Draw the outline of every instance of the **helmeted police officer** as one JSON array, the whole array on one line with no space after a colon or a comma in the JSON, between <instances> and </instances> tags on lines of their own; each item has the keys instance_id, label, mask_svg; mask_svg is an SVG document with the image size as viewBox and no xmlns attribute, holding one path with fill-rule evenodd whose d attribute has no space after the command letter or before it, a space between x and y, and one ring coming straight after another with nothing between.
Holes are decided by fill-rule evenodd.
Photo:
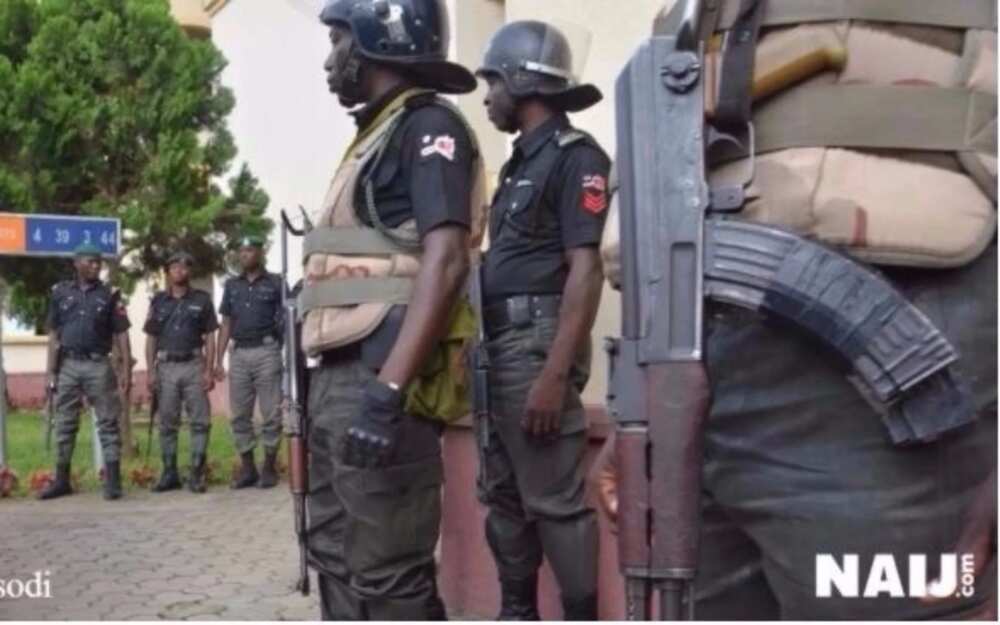
<instances>
[{"instance_id":1,"label":"helmeted police officer","mask_svg":"<svg viewBox=\"0 0 1000 625\"><path fill-rule=\"evenodd\" d=\"M59 283L53 287L47 322L49 329L48 354L48 385L56 391L57 467L54 481L40 493L39 499L50 499L71 493L70 466L80 419L81 399L85 397L96 413L104 461L104 499L111 500L121 498L119 421L122 409L121 398L127 395L132 380L128 374L116 386L116 377L109 358L113 340L117 343L123 362L131 362L127 330L130 326L121 294L99 280L102 263L101 252L95 245L82 244L75 251L76 279Z\"/></svg>"},{"instance_id":2,"label":"helmeted police officer","mask_svg":"<svg viewBox=\"0 0 1000 625\"><path fill-rule=\"evenodd\" d=\"M442 336L467 274L470 250L478 245L484 202L481 159L473 136L460 113L437 93L467 93L476 87L471 72L446 60L449 42L447 9L444 0L329 0L319 18L329 29L332 51L325 64L330 89L346 107L361 106L353 113L359 133L343 158L305 244L304 286L298 300L303 316L303 348L322 360L309 379L310 447L309 545L311 562L319 573L323 619L436 620L446 616L437 591L434 554L440 527L440 487L443 475L439 424L404 410L404 391L424 367Z\"/></svg>"},{"instance_id":3,"label":"helmeted police officer","mask_svg":"<svg viewBox=\"0 0 1000 625\"><path fill-rule=\"evenodd\" d=\"M280 410L282 365L281 340L283 323L282 292L285 286L281 276L267 272L263 263L264 239L250 234L239 239L239 257L242 273L226 282L219 312L222 317L216 354L216 379L221 381L225 376L223 360L231 337L234 345L230 355L229 390L232 429L236 448L241 458L241 468L231 486L236 489L258 485L262 488L274 487L278 481L276 462L282 427ZM253 408L258 399L263 420L260 437L266 454L259 474L254 461L256 438L253 421Z\"/></svg>"},{"instance_id":4,"label":"helmeted police officer","mask_svg":"<svg viewBox=\"0 0 1000 625\"><path fill-rule=\"evenodd\" d=\"M215 352L214 333L219 326L210 293L190 287L190 276L195 260L189 253L181 251L171 255L166 264L167 289L154 295L143 330L147 335L145 352L150 392L159 392L159 410L160 440L163 468L159 481L153 488L153 492L163 492L180 488L181 482L177 467L177 440L182 404L187 413L191 429L191 470L188 486L192 492L205 493L205 465L211 421L208 393L215 385L212 367Z\"/></svg>"},{"instance_id":5,"label":"helmeted police officer","mask_svg":"<svg viewBox=\"0 0 1000 625\"><path fill-rule=\"evenodd\" d=\"M485 531L498 568L502 592L500 619L537 619L537 573L545 554L560 585L565 619L597 619L596 590L598 535L594 512L584 501L584 455L587 444L587 426L580 395L589 375L590 333L600 300L602 273L598 249L608 203L607 188L610 160L593 138L571 126L566 113L585 110L603 97L595 86L575 82L571 50L563 33L543 22L523 21L505 25L490 39L479 74L490 86L485 103L491 120L500 131L519 134L511 157L502 170L490 214L490 247L485 256L483 273L484 319L490 359L490 418L477 423L482 443L479 497L489 508Z\"/></svg>"}]
</instances>

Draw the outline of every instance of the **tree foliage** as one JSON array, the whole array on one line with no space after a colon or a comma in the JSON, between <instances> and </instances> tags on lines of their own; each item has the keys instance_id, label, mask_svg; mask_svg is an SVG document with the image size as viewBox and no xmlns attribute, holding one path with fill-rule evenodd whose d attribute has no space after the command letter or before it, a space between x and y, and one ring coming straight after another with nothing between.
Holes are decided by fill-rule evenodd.
<instances>
[{"instance_id":1,"label":"tree foliage","mask_svg":"<svg viewBox=\"0 0 1000 625\"><path fill-rule=\"evenodd\" d=\"M225 121L234 106L233 94L219 82L226 60L210 41L189 38L171 17L167 0L0 0L0 212L52 213L118 217L122 220L122 259L112 271L115 284L130 293L138 279L158 270L172 251L181 247L196 255L199 276L223 271L228 242L240 232L267 234L273 225L263 214L269 200L245 164L224 190L217 183L229 170L237 151ZM13 316L36 325L44 314L48 289L55 280L66 277L68 266L64 261L0 257L0 276L11 285Z\"/></svg>"}]
</instances>

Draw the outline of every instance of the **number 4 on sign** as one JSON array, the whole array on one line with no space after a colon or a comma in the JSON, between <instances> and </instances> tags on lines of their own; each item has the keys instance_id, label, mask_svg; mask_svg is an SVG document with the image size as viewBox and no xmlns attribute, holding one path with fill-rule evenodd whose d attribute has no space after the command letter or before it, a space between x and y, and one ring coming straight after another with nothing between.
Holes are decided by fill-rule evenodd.
<instances>
[{"instance_id":1,"label":"number 4 on sign","mask_svg":"<svg viewBox=\"0 0 1000 625\"><path fill-rule=\"evenodd\" d=\"M41 229L40 228L36 228L34 232L32 237L34 242L39 243L42 241Z\"/></svg>"}]
</instances>

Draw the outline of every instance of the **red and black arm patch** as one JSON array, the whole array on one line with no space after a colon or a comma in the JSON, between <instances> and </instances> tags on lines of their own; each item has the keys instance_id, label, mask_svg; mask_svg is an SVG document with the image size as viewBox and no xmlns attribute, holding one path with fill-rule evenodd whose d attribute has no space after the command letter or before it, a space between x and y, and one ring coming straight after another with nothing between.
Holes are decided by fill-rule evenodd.
<instances>
[{"instance_id":1,"label":"red and black arm patch","mask_svg":"<svg viewBox=\"0 0 1000 625\"><path fill-rule=\"evenodd\" d=\"M596 215L603 213L608 207L608 193L607 175L599 173L584 174L581 181L580 208L590 213Z\"/></svg>"},{"instance_id":2,"label":"red and black arm patch","mask_svg":"<svg viewBox=\"0 0 1000 625\"><path fill-rule=\"evenodd\" d=\"M600 149L588 144L579 144L570 148L557 179L559 213L563 244L566 249L587 245L597 245L600 241L609 206L609 186L610 160Z\"/></svg>"}]
</instances>

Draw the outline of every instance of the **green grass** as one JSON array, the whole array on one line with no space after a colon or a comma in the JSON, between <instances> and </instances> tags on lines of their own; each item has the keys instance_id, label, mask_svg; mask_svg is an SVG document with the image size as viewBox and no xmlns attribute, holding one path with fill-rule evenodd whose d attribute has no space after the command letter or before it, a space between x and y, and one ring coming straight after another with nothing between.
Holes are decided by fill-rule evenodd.
<instances>
[{"instance_id":1,"label":"green grass","mask_svg":"<svg viewBox=\"0 0 1000 625\"><path fill-rule=\"evenodd\" d=\"M16 497L31 496L29 480L34 471L50 471L54 469L56 443L53 431L51 452L46 452L44 440L44 412L15 412L7 415L7 464L18 475L19 483L12 495ZM237 460L228 419L214 416L209 440L208 461L211 470L209 485L225 485L231 480L231 468ZM146 456L147 430L145 415L133 413L133 439L139 450L134 459L122 459L122 478L126 491L143 490L131 478L132 470L149 467L155 480L162 467L159 448L158 423L147 462ZM94 433L89 412L82 415L73 455L72 470L80 491L93 491L100 489L100 481L93 465L92 437ZM180 429L178 463L184 477L189 463L189 429L185 419ZM261 460L262 452L257 449L257 461ZM285 456L279 453L279 464ZM140 417L144 420L139 423L134 420Z\"/></svg>"}]
</instances>

